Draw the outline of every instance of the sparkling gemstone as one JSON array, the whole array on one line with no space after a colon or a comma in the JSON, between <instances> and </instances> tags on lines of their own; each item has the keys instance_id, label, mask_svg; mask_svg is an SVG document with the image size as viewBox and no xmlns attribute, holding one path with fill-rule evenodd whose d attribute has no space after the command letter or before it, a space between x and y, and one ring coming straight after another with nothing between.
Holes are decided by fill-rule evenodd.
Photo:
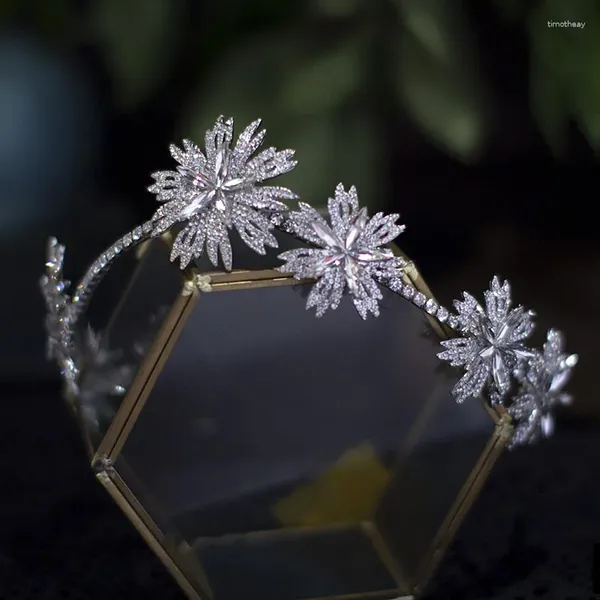
<instances>
[{"instance_id":1,"label":"sparkling gemstone","mask_svg":"<svg viewBox=\"0 0 600 600\"><path fill-rule=\"evenodd\" d=\"M423 293L419 292L418 292L413 296L413 301L417 306L421 306L426 302L427 298Z\"/></svg>"},{"instance_id":2,"label":"sparkling gemstone","mask_svg":"<svg viewBox=\"0 0 600 600\"><path fill-rule=\"evenodd\" d=\"M430 314L435 315L438 309L438 305L437 304L433 299L428 299L425 305L425 310Z\"/></svg>"},{"instance_id":3,"label":"sparkling gemstone","mask_svg":"<svg viewBox=\"0 0 600 600\"><path fill-rule=\"evenodd\" d=\"M440 307L436 315L437 319L442 323L444 323L448 320L449 314L448 310L444 307Z\"/></svg>"},{"instance_id":4,"label":"sparkling gemstone","mask_svg":"<svg viewBox=\"0 0 600 600\"><path fill-rule=\"evenodd\" d=\"M414 287L410 286L411 285L404 284L402 290L402 294L405 298L410 299L412 299L415 295L416 291Z\"/></svg>"}]
</instances>

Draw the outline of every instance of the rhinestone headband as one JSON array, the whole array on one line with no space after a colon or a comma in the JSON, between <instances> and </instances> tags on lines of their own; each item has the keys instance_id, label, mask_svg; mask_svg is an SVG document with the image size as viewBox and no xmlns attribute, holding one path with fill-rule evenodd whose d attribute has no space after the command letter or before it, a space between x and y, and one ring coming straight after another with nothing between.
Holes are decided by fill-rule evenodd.
<instances>
[{"instance_id":1,"label":"rhinestone headband","mask_svg":"<svg viewBox=\"0 0 600 600\"><path fill-rule=\"evenodd\" d=\"M405 230L397 221L400 215L379 213L369 218L366 208L360 208L356 188L338 185L328 203L328 218L307 204L299 201L297 210L290 210L283 200L297 200L297 196L285 187L265 185L266 181L291 171L296 165L294 151L271 148L260 151L266 132L260 129L261 120L253 121L233 143L233 119L219 118L205 136L204 151L187 139L182 148L172 145L169 150L176 163L175 169L153 173L154 182L148 189L161 204L151 219L116 241L94 261L72 292L63 275L64 247L54 238L49 238L45 273L40 282L47 309L46 325L48 358L57 362L68 390L77 398L80 372L85 361L108 362L97 338L90 332L80 344L75 333L96 286L118 256L149 239L158 237L177 225L182 226L173 243L170 258L184 269L205 251L213 266L221 263L228 272L234 265L229 233L233 228L250 248L260 254L278 246L273 230L285 231L305 243L306 247L282 252L280 271L301 279L314 280L305 308L316 309L317 318L338 307L341 302L351 300L361 318L378 317L383 285L417 306L451 329L455 336L443 342L438 358L464 371L452 392L457 402L483 396L492 406L503 405L514 422L509 448L526 444L551 435L554 428L553 409L558 405L571 403L572 397L563 391L579 358L564 351L564 337L558 330L549 329L542 350L526 345L534 330L534 313L520 306L513 307L509 282L493 277L482 304L466 291L450 311L406 282L402 272L410 265L386 246ZM189 284L202 290L207 284L201 276Z\"/></svg>"}]
</instances>

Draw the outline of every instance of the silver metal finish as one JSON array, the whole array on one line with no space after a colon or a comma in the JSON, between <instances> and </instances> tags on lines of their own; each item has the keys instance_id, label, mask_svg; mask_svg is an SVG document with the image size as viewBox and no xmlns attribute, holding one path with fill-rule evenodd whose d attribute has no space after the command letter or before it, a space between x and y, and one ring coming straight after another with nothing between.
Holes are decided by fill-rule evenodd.
<instances>
[{"instance_id":1,"label":"silver metal finish","mask_svg":"<svg viewBox=\"0 0 600 600\"><path fill-rule=\"evenodd\" d=\"M451 311L417 290L401 275L408 264L386 247L405 229L396 223L399 215L378 213L369 218L366 208L360 208L356 189L338 185L328 203L328 219L303 201L295 211L281 201L297 199L294 193L285 187L262 185L267 180L286 173L295 168L294 151L269 148L257 154L267 132L259 131L260 119L246 127L233 145L233 119L218 118L214 126L206 132L204 152L190 140L183 141L183 149L171 145L171 153L177 164L175 170L154 172L155 183L148 188L162 204L151 219L116 241L95 260L70 295L70 282L63 279L64 247L54 238L49 238L45 274L39 280L47 308L46 325L48 358L56 361L69 392L84 402L78 381L84 364L98 364L106 375L96 384L107 393L118 394L133 375L128 369L113 369L111 358L84 324L83 313L98 283L117 257L143 241L160 235L179 223L183 225L172 246L171 261L179 260L181 270L206 250L211 262L231 270L234 262L228 231L236 229L241 239L256 252L264 255L267 247L277 248L274 228L292 234L307 245L279 255L283 263L279 270L300 279L315 279L305 307L316 308L317 318L338 307L348 295L362 318L379 315L382 284L405 298L454 331L457 337L443 341L439 359L465 371L453 392L458 402L484 394L493 405L504 405L513 420L514 432L508 447L527 444L553 433L553 407L573 400L563 391L578 357L564 353L563 335L551 329L541 352L526 345L534 329L534 313L519 306L513 308L509 283L494 276L482 305L466 291ZM188 288L197 287L210 292L210 279L203 276L190 281Z\"/></svg>"}]
</instances>

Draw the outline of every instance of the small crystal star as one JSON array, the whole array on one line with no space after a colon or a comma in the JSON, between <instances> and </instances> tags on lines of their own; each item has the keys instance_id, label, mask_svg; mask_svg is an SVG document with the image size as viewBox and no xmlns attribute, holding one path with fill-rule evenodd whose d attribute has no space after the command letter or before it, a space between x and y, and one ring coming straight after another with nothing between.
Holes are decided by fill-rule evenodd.
<instances>
[{"instance_id":1,"label":"small crystal star","mask_svg":"<svg viewBox=\"0 0 600 600\"><path fill-rule=\"evenodd\" d=\"M547 340L543 348L543 353L538 353L516 371L515 376L520 385L520 389L507 410L515 422L515 428L509 448L535 442L541 437L549 437L554 431L553 409L557 406L571 404L573 399L571 395L563 391L571 376L579 357L575 354L569 355L564 352L564 337L561 332L552 329L547 332Z\"/></svg>"},{"instance_id":2,"label":"small crystal star","mask_svg":"<svg viewBox=\"0 0 600 600\"><path fill-rule=\"evenodd\" d=\"M47 311L45 322L47 336L47 359L56 359L60 361L65 353L65 349L69 342L67 325L71 315L71 307L67 290L71 283L63 279L63 266L65 250L65 246L59 243L55 237L48 238L45 271L39 281L42 294L46 303Z\"/></svg>"},{"instance_id":3,"label":"small crystal star","mask_svg":"<svg viewBox=\"0 0 600 600\"><path fill-rule=\"evenodd\" d=\"M458 402L463 402L466 398L480 396L486 384L490 384L488 390L493 403L501 401L509 390L511 385L511 372L522 361L532 356L533 352L524 346L524 342L534 330L533 313L520 306L511 310L512 303L509 283L500 281L498 277L494 277L489 290L485 292L485 309L468 293L463 293L464 300L454 302L457 312L458 328L464 336L458 338L442 341L444 351L438 354L439 358L448 362L453 366L464 366L466 373L454 387L453 392Z\"/></svg>"},{"instance_id":4,"label":"small crystal star","mask_svg":"<svg viewBox=\"0 0 600 600\"><path fill-rule=\"evenodd\" d=\"M178 164L175 171L160 171L152 175L156 182L147 189L156 195L158 201L165 202L153 215L154 229L151 235L158 236L177 223L185 223L183 230L177 236L173 245L171 261L179 257L181 268L185 268L191 260L200 256L205 246L211 262L216 266L220 255L226 270L232 269L232 253L228 230L235 228L244 242L259 254L265 254L265 246L277 247L277 242L271 231L273 227L269 217L274 212L288 209L280 200L295 199L296 195L284 187L257 185L264 181L290 171L296 166L292 150L277 151L274 147L253 156L263 142L266 131L258 131L261 121L254 121L240 135L235 145L231 147L233 136L233 119L225 120L220 116L213 128L207 131L205 139L205 154L189 140L183 140L183 150L174 145L170 147L171 154Z\"/></svg>"},{"instance_id":5,"label":"small crystal star","mask_svg":"<svg viewBox=\"0 0 600 600\"><path fill-rule=\"evenodd\" d=\"M319 248L299 248L282 253L279 257L287 263L278 269L283 272L292 273L298 279L313 278L318 280L309 294L307 308L316 307L316 315L320 317L329 309L336 309L339 305L345 289L349 291L358 312L365 320L369 312L376 316L380 313L378 303L383 297L377 282L379 278L397 276L401 267L405 264L404 259L394 256L392 250L381 247L394 239L404 230L404 226L395 225L399 215L385 215L381 212L369 219L365 208L359 209L356 187L351 187L347 193L340 183L336 188L334 198L329 198L328 209L331 225L313 208L303 203L299 204L300 210L289 214L287 224L291 232Z\"/></svg>"}]
</instances>

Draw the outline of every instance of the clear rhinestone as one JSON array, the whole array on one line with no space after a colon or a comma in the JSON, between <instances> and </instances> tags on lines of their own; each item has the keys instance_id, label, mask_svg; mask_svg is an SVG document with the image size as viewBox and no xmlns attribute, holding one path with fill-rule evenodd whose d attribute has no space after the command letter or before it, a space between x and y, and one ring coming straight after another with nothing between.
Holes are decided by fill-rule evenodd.
<instances>
[{"instance_id":1,"label":"clear rhinestone","mask_svg":"<svg viewBox=\"0 0 600 600\"><path fill-rule=\"evenodd\" d=\"M431 315L435 315L438 309L438 304L432 299L427 300L427 301L425 305L425 309L427 313Z\"/></svg>"},{"instance_id":2,"label":"clear rhinestone","mask_svg":"<svg viewBox=\"0 0 600 600\"><path fill-rule=\"evenodd\" d=\"M404 284L401 290L402 295L406 298L411 300L414 296L416 292L415 288L409 285Z\"/></svg>"},{"instance_id":3,"label":"clear rhinestone","mask_svg":"<svg viewBox=\"0 0 600 600\"><path fill-rule=\"evenodd\" d=\"M395 277L390 280L389 279L388 285L391 290L397 293L402 293L403 285L402 280L399 278Z\"/></svg>"},{"instance_id":4,"label":"clear rhinestone","mask_svg":"<svg viewBox=\"0 0 600 600\"><path fill-rule=\"evenodd\" d=\"M436 316L438 320L442 323L446 322L448 320L449 314L448 310L444 307L440 307L438 311Z\"/></svg>"},{"instance_id":5,"label":"clear rhinestone","mask_svg":"<svg viewBox=\"0 0 600 600\"><path fill-rule=\"evenodd\" d=\"M271 223L275 226L280 226L284 223L284 218L282 214L280 213L276 213L272 215L271 215L270 219Z\"/></svg>"},{"instance_id":6,"label":"clear rhinestone","mask_svg":"<svg viewBox=\"0 0 600 600\"><path fill-rule=\"evenodd\" d=\"M425 303L427 299L425 295L419 292L417 292L414 297L413 301L416 306L421 306Z\"/></svg>"}]
</instances>

